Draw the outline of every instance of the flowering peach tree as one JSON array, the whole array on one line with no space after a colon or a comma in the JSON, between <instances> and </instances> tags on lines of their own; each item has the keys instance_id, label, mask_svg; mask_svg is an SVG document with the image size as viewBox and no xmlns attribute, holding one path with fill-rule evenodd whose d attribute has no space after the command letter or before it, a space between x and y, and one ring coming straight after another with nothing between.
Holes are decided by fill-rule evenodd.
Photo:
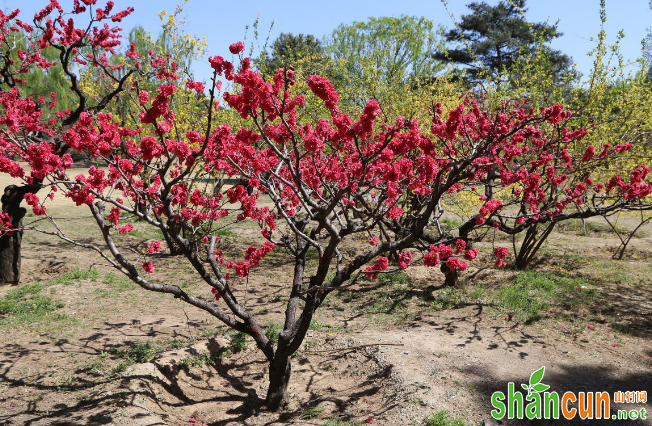
<instances>
[{"instance_id":1,"label":"flowering peach tree","mask_svg":"<svg viewBox=\"0 0 652 426\"><path fill-rule=\"evenodd\" d=\"M227 326L251 336L269 364L268 409L278 410L285 400L293 353L299 349L315 313L330 293L344 289L358 273L372 278L419 262L453 276L477 257L470 231L495 227L515 234L534 224L582 214L579 207L567 213L569 205L614 211L650 194L645 165L632 171L628 179L614 176L604 185L591 181L591 163L626 150L627 146L587 148L582 160L568 157L567 145L580 142L586 131L565 129L572 114L558 104L536 111L521 103L507 103L487 111L471 99L445 115L438 103L431 110L432 123L424 131L417 121L400 117L391 122L378 123L381 106L371 99L356 117L338 109L338 92L326 77L308 76L307 86L324 104L330 115L314 120L301 120L304 97L293 95L294 71L282 68L267 82L242 55L245 46L239 42L228 47L237 64L218 55L208 58L214 73L209 84L183 79L171 59L151 54L144 58L127 45L121 62L112 61L120 44L121 30L113 26L132 11L113 12L113 1L99 8L94 0L76 1L72 14L66 15L55 0L34 17L34 26L18 19L18 11L0 15L4 56L0 73L3 90L0 94L0 171L25 181L23 185L6 187L1 218L3 238L9 241L2 252L11 254L23 230L21 201L54 224L57 237L90 249L145 290L167 293L212 315ZM293 273L287 282L288 295L284 324L277 343L271 342L259 321L233 291L234 278L250 276L270 252L282 249L291 253ZM132 230L135 219L161 231L176 246L208 290L203 296L190 294L174 284L156 283L148 278L157 266L153 255L145 260L121 249L117 239ZM20 76L34 67L62 67L71 84L69 96L77 100L76 110L53 112L56 99L22 97ZM103 244L75 241L59 231L42 200L57 196L70 198L78 207L90 209ZM483 202L478 214L454 235L441 231L442 199L458 191L476 192ZM175 126L175 111L182 89L207 93L206 110L198 116L195 129L182 132ZM225 223L250 222L257 226L259 241L238 253L223 250L218 231ZM111 102L122 95L135 101L138 126L128 126L106 111ZM100 97L89 98L79 86L76 69L92 66L106 88ZM225 174L244 183L217 193L199 184L198 176L215 176ZM106 167L89 166L86 172L72 176L73 152L84 152ZM9 34L22 30L30 37L29 49L10 58ZM214 119L219 107L237 112L248 125L236 129ZM343 242L369 240L351 257L341 250ZM61 52L57 63L44 61L39 51L50 46ZM508 248L495 248L496 265L506 266ZM160 81L156 89L148 92L138 83L141 77ZM221 94L220 79L230 81L235 89ZM147 250L152 254L164 248L155 240ZM510 190L509 196L498 197L498 188ZM144 60L151 74L142 75Z\"/></svg>"}]
</instances>

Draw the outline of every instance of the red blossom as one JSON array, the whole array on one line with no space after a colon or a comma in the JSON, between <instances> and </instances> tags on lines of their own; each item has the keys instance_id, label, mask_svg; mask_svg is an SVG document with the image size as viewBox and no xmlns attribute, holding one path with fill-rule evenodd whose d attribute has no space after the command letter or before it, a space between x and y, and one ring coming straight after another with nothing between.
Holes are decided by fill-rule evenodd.
<instances>
[{"instance_id":1,"label":"red blossom","mask_svg":"<svg viewBox=\"0 0 652 426\"><path fill-rule=\"evenodd\" d=\"M364 271L382 271L386 270L389 266L389 262L388 258L380 256L372 266L366 268ZM378 275L377 273L363 272L371 279L376 279Z\"/></svg>"},{"instance_id":2,"label":"red blossom","mask_svg":"<svg viewBox=\"0 0 652 426\"><path fill-rule=\"evenodd\" d=\"M242 52L245 48L244 44L240 41L234 43L229 46L229 51L233 54L238 54Z\"/></svg>"}]
</instances>

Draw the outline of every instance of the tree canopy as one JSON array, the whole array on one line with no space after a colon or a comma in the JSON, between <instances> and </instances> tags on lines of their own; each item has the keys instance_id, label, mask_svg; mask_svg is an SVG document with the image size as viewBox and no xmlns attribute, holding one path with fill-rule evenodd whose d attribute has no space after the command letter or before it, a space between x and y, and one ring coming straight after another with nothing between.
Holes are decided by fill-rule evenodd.
<instances>
[{"instance_id":1,"label":"tree canopy","mask_svg":"<svg viewBox=\"0 0 652 426\"><path fill-rule=\"evenodd\" d=\"M285 33L281 33L272 44L269 56L265 51L263 57L260 61L261 67L266 74L273 74L280 68L285 68L291 66L302 69L307 74L311 74L317 72L319 67L324 61L323 48L320 40L311 35Z\"/></svg>"},{"instance_id":2,"label":"tree canopy","mask_svg":"<svg viewBox=\"0 0 652 426\"><path fill-rule=\"evenodd\" d=\"M433 56L437 60L466 66L472 80L476 81L491 78L499 80L504 76L504 72L521 60L536 54L544 54L547 58L550 72L557 78L561 77L571 64L571 59L559 51L551 49L546 43L562 35L553 24L528 22L525 17L526 7L526 0L516 0L512 1L501 1L494 7L485 2L473 2L467 5L472 13L462 16L457 26L446 33L446 42L456 43L458 47L451 49L442 49L435 52Z\"/></svg>"}]
</instances>

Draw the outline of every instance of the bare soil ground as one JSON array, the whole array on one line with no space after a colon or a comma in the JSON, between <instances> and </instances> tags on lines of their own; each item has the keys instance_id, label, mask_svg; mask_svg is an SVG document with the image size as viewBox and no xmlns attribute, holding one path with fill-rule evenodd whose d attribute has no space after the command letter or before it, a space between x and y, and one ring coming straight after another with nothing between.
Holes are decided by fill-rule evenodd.
<instances>
[{"instance_id":1,"label":"bare soil ground","mask_svg":"<svg viewBox=\"0 0 652 426\"><path fill-rule=\"evenodd\" d=\"M615 261L610 258L619 241L613 234L565 229L551 237L536 268L544 273L561 274L585 283L567 296L579 304L567 305L558 301L528 321L504 303L503 289L514 284L516 272L494 268L487 256L463 274L463 288L454 290L438 288L443 278L438 270L415 266L408 273L409 283L381 285L374 281L361 281L333 299L319 313L307 340L294 359L289 406L278 414L258 410L267 386L267 370L262 355L249 340L245 348L236 345L237 336L200 311L166 295L148 293L113 273L90 253L40 234L25 235L22 287L42 283L33 293L60 303L42 315L0 315L0 425L180 425L196 423L211 425L353 425L358 424L413 425L442 410L475 426L490 418L492 392L507 390L507 382L526 383L533 371L546 366L544 382L556 391L652 391L652 264L652 234L649 228L634 238L624 260ZM237 285L239 296L267 323L282 319L289 268L280 254ZM191 293L211 295L179 258L159 255L154 279L178 284ZM74 209L62 198L50 207L73 238L98 241L84 209ZM142 255L146 245L138 241L158 238L136 225L136 236L123 239L132 259ZM237 248L252 230L242 229L224 239ZM612 410L645 408L651 413L652 404L612 404ZM16 288L0 286L0 298L5 298ZM651 420L626 421L626 425L652 424ZM502 420L505 425L527 424L516 420ZM584 291L593 291L591 299L581 298ZM569 423L540 421L540 425ZM43 302L32 297L33 306ZM492 243L483 243L487 253Z\"/></svg>"}]
</instances>

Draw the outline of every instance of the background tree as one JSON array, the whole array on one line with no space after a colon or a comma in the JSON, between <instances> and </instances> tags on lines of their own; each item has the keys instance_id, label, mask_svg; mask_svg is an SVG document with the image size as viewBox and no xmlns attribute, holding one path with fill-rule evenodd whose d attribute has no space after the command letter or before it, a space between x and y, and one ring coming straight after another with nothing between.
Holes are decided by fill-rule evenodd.
<instances>
[{"instance_id":1,"label":"background tree","mask_svg":"<svg viewBox=\"0 0 652 426\"><path fill-rule=\"evenodd\" d=\"M562 35L555 27L545 23L530 23L524 17L526 0L516 0L512 1L500 1L495 7L484 2L467 4L472 13L462 16L455 28L446 33L446 41L459 46L452 49L442 49L435 51L433 58L444 62L463 65L471 77L471 83L486 80L500 81L505 77L516 63L543 50L548 64L548 70L558 81L569 69L572 60L566 55L547 46L548 42Z\"/></svg>"},{"instance_id":2,"label":"background tree","mask_svg":"<svg viewBox=\"0 0 652 426\"><path fill-rule=\"evenodd\" d=\"M258 60L258 64L264 74L270 76L274 74L279 68L286 68L292 65L296 72L306 76L323 71L324 65L326 60L321 42L312 35L285 33L281 33L273 43L270 48L271 52L264 52Z\"/></svg>"},{"instance_id":3,"label":"background tree","mask_svg":"<svg viewBox=\"0 0 652 426\"><path fill-rule=\"evenodd\" d=\"M359 108L365 105L368 99L376 99L387 109L390 105L389 99L393 98L395 103L400 98L399 93L413 90L423 84L428 85L432 83L437 72L442 69L441 62L431 56L430 52L441 47L441 38L440 31L433 22L423 17L401 15L397 17L370 18L366 21L339 25L324 42L324 50L331 60L331 68L325 73L339 87L348 89L342 92L342 105L352 104Z\"/></svg>"}]
</instances>

